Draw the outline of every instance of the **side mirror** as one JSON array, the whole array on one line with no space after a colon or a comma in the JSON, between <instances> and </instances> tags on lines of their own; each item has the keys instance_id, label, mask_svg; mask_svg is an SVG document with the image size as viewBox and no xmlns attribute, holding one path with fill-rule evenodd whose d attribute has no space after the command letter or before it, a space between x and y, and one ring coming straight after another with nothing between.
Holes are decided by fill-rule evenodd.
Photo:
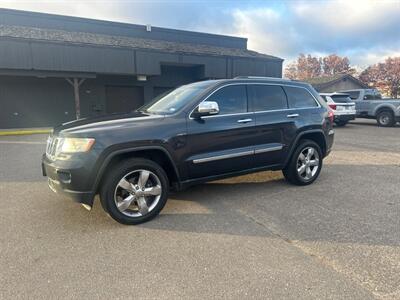
<instances>
[{"instance_id":1,"label":"side mirror","mask_svg":"<svg viewBox=\"0 0 400 300\"><path fill-rule=\"evenodd\" d=\"M199 104L198 108L194 111L195 115L199 117L203 116L214 115L219 113L219 107L217 102L211 101L203 101L203 102Z\"/></svg>"}]
</instances>

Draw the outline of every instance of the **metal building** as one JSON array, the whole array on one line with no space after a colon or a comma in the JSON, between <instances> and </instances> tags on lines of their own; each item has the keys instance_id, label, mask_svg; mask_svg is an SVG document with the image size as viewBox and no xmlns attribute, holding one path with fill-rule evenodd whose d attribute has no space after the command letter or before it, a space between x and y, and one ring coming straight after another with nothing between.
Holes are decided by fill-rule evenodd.
<instances>
[{"instance_id":1,"label":"metal building","mask_svg":"<svg viewBox=\"0 0 400 300\"><path fill-rule=\"evenodd\" d=\"M282 77L282 59L248 50L247 39L243 38L138 25L4 9L0 9L0 128L39 127L51 126L80 117L127 111L134 109L158 95L185 83L214 78L230 78L242 75Z\"/></svg>"}]
</instances>

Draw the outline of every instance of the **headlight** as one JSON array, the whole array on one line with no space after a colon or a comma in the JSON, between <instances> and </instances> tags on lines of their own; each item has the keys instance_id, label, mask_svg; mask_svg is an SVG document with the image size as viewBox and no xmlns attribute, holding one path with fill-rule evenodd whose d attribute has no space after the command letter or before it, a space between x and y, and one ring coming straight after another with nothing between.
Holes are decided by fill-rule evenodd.
<instances>
[{"instance_id":1,"label":"headlight","mask_svg":"<svg viewBox=\"0 0 400 300\"><path fill-rule=\"evenodd\" d=\"M91 149L95 141L95 139L91 138L63 138L61 141L61 145L60 152L63 153L70 153L87 152Z\"/></svg>"}]
</instances>

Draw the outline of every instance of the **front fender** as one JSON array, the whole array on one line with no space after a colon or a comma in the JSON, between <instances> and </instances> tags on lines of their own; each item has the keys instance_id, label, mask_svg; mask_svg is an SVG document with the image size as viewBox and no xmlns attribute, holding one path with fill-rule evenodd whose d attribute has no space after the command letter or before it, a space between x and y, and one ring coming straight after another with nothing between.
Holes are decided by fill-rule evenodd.
<instances>
[{"instance_id":1,"label":"front fender","mask_svg":"<svg viewBox=\"0 0 400 300\"><path fill-rule=\"evenodd\" d=\"M105 156L102 160L98 169L92 190L95 192L97 191L102 178L105 171L109 165L112 159L119 155L128 153L132 153L145 150L158 150L163 152L168 158L170 162L174 169L174 171L178 179L178 182L180 182L180 178L178 170L171 155L168 150L161 146L140 146L134 147L125 148L113 151Z\"/></svg>"}]
</instances>

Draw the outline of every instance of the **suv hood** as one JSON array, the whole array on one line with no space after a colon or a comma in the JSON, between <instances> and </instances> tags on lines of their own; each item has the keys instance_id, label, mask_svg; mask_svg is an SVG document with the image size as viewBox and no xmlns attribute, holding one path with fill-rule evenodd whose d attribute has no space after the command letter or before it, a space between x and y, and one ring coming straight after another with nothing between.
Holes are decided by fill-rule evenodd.
<instances>
[{"instance_id":1,"label":"suv hood","mask_svg":"<svg viewBox=\"0 0 400 300\"><path fill-rule=\"evenodd\" d=\"M53 135L58 135L61 133L67 135L77 133L86 133L95 131L104 130L126 126L133 123L137 123L143 121L165 118L161 115L153 115L147 114L140 112L136 112L112 114L94 117L85 118L65 123L55 127L53 131Z\"/></svg>"}]
</instances>

